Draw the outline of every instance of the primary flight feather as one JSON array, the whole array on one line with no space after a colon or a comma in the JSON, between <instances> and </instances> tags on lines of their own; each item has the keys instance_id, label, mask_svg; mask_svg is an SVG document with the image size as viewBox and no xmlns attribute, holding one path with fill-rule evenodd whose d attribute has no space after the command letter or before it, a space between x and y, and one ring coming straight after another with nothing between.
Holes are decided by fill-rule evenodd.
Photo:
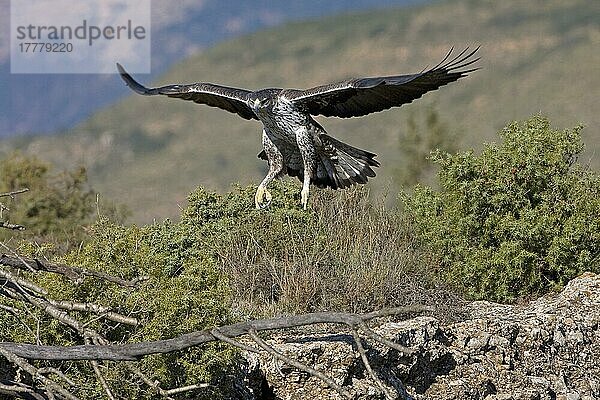
<instances>
[{"instance_id":1,"label":"primary flight feather","mask_svg":"<svg viewBox=\"0 0 600 400\"><path fill-rule=\"evenodd\" d=\"M474 57L479 48L470 51L466 48L453 58L452 50L434 67L415 74L382 77L356 78L303 90L272 88L253 91L208 83L201 83L170 85L154 88L145 87L133 79L119 63L117 67L123 80L136 93L144 95L161 95L188 100L229 111L245 119L256 119L263 123L262 139L263 151L257 156L268 161L269 171L258 187L255 197L256 208L266 207L272 199L267 187L274 178L285 174L298 177L303 184L301 195L302 206L306 209L310 184L336 189L366 183L369 177L375 177L372 167L379 167L375 154L353 147L328 135L322 126L313 119L312 115L336 116L344 118L361 116L409 103L427 93L467 75L478 68L467 68L480 59Z\"/></svg>"}]
</instances>

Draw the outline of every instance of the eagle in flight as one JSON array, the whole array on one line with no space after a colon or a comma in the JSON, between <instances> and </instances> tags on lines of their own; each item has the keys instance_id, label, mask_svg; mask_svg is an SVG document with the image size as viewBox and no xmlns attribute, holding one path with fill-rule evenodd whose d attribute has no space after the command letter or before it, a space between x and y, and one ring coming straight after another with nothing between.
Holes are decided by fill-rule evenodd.
<instances>
[{"instance_id":1,"label":"eagle in flight","mask_svg":"<svg viewBox=\"0 0 600 400\"><path fill-rule=\"evenodd\" d=\"M479 68L464 69L480 59L473 57L480 47L470 51L468 47L452 58L452 48L439 64L416 74L348 79L344 81L315 87L306 90L271 88L254 91L207 83L178 84L152 88L145 87L136 81L117 63L118 70L125 83L135 92L142 95L160 95L189 100L235 113L247 120L255 119L263 123L262 140L263 149L257 156L268 161L268 173L259 185L255 195L255 206L260 209L270 205L271 195L267 189L268 184L275 178L286 174L298 177L302 183L301 204L306 210L310 184L320 187L343 188L366 183L369 177L375 177L372 167L380 167L375 154L342 142L328 135L322 126L313 119L312 115L334 116L344 118L361 116L409 103L427 93L460 78Z\"/></svg>"}]
</instances>

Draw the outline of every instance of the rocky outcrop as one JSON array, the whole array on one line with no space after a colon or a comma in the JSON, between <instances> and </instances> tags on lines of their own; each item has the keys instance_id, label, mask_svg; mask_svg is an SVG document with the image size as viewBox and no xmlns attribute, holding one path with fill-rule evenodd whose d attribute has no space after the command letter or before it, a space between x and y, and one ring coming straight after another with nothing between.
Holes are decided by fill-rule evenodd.
<instances>
[{"instance_id":1,"label":"rocky outcrop","mask_svg":"<svg viewBox=\"0 0 600 400\"><path fill-rule=\"evenodd\" d=\"M549 295L524 305L504 305L478 301L467 305L468 318L456 323L445 324L428 315L401 322L388 322L375 328L376 332L401 344L419 350L409 356L369 340L364 342L368 357L376 373L388 388L400 398L419 399L542 399L586 400L600 399L600 275L587 273L570 282L559 294ZM268 342L282 352L326 373L360 399L383 399L376 384L369 377L348 333L333 334L315 330L271 337ZM341 397L318 379L274 360L268 355L245 354L248 364L245 391L254 399L337 399Z\"/></svg>"}]
</instances>

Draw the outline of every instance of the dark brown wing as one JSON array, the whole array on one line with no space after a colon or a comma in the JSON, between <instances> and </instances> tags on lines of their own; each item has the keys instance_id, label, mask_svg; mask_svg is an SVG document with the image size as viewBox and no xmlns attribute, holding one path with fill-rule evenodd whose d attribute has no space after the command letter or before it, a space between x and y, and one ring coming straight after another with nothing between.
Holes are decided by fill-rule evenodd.
<instances>
[{"instance_id":1,"label":"dark brown wing","mask_svg":"<svg viewBox=\"0 0 600 400\"><path fill-rule=\"evenodd\" d=\"M248 96L251 92L247 90L223 86L207 83L198 83L183 85L171 85L154 88L148 88L143 86L132 78L118 62L117 64L118 70L122 78L129 87L138 94L145 95L164 95L175 98L179 98L214 107L217 107L230 112L235 113L246 119L258 119L253 111L246 103Z\"/></svg>"},{"instance_id":2,"label":"dark brown wing","mask_svg":"<svg viewBox=\"0 0 600 400\"><path fill-rule=\"evenodd\" d=\"M468 47L451 59L452 49L440 63L432 68L417 74L394 76L351 79L343 82L320 86L305 90L288 89L283 91L280 95L291 101L298 107L313 115L321 114L326 116L349 117L357 117L410 103L424 94L465 76L478 68L468 69L463 69L479 60L471 57L478 51L479 47L467 54Z\"/></svg>"}]
</instances>

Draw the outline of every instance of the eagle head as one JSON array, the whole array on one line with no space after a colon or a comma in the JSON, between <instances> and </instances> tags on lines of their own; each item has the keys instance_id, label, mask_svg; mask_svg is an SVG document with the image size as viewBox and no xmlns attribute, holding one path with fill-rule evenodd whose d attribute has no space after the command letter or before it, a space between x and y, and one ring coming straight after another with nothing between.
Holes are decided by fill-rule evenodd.
<instances>
[{"instance_id":1,"label":"eagle head","mask_svg":"<svg viewBox=\"0 0 600 400\"><path fill-rule=\"evenodd\" d=\"M276 94L274 94L272 89L263 89L253 93L249 103L254 112L266 111L270 111L275 106Z\"/></svg>"}]
</instances>

